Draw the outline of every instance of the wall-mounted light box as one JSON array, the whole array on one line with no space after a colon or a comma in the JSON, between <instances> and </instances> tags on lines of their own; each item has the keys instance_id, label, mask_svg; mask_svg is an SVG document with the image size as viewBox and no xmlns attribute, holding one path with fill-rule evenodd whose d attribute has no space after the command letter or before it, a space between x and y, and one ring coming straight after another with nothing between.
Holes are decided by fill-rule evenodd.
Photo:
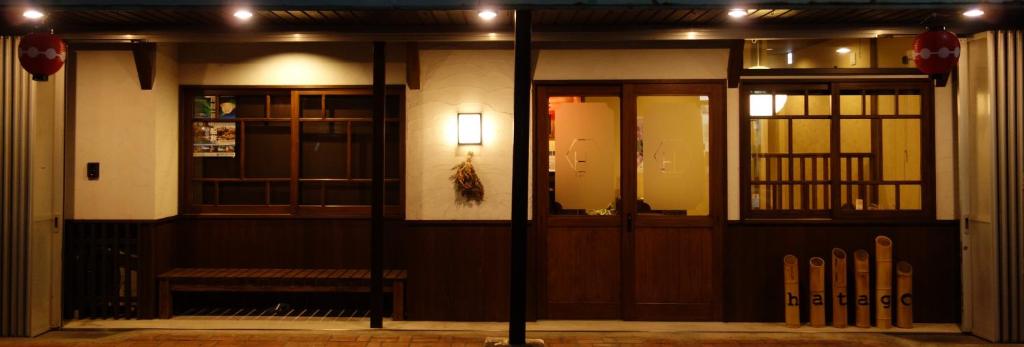
<instances>
[{"instance_id":1,"label":"wall-mounted light box","mask_svg":"<svg viewBox=\"0 0 1024 347\"><path fill-rule=\"evenodd\" d=\"M458 145L477 145L482 144L482 140L481 136L482 130L482 118L480 113L458 113Z\"/></svg>"}]
</instances>

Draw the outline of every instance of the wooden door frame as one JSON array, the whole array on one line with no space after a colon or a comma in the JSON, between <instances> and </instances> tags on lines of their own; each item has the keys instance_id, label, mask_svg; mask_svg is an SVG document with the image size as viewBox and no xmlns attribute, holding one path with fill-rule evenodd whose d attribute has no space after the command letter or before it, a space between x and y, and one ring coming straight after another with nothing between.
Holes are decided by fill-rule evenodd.
<instances>
[{"instance_id":1,"label":"wooden door frame","mask_svg":"<svg viewBox=\"0 0 1024 347\"><path fill-rule=\"evenodd\" d=\"M550 121L547 110L541 109L548 104L542 100L551 94L546 90L553 87L578 89L581 93L611 93L617 89L620 97L620 123L629 127L620 127L620 134L626 134L630 128L635 133L635 122L626 120L627 115L635 116L635 110L626 111L630 105L635 108L635 87L672 89L681 86L680 90L684 92L693 88L703 88L714 89L719 101L709 106L710 124L709 134L712 155L709 159L710 170L709 205L712 218L712 291L713 321L721 321L723 317L723 247L727 193L726 176L727 172L727 84L725 79L695 79L687 80L534 80L534 106L533 119L534 123L533 176L533 219L536 233L537 263L536 309L538 319L548 317L547 273L548 269L547 257L548 215L549 203L548 194L547 151L548 131ZM632 239L623 232L622 237L621 282L633 278L634 274L627 261L632 259ZM628 286L623 286L620 317L626 318L626 291ZM620 147L620 160L627 157L621 154L630 149L635 150L635 143ZM632 178L636 174L623 169L620 173L624 183L627 175ZM623 207L636 205L629 199L622 199ZM627 190L634 191L635 187L628 188L624 188L620 194L625 198ZM619 214L624 226L626 214ZM620 141L627 144L626 137L620 135Z\"/></svg>"}]
</instances>

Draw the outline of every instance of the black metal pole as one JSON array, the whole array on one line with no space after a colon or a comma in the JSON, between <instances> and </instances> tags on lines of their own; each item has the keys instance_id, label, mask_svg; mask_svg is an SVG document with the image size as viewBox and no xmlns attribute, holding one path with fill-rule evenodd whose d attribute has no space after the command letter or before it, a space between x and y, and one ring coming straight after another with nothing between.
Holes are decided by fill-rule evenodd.
<instances>
[{"instance_id":1,"label":"black metal pole","mask_svg":"<svg viewBox=\"0 0 1024 347\"><path fill-rule=\"evenodd\" d=\"M373 131L372 166L371 236L371 311L370 328L382 328L383 286L383 209L385 189L384 184L384 139L386 96L385 68L386 46L384 42L373 42L373 116L372 125Z\"/></svg>"},{"instance_id":2,"label":"black metal pole","mask_svg":"<svg viewBox=\"0 0 1024 347\"><path fill-rule=\"evenodd\" d=\"M531 60L531 12L527 10L515 10L514 69L514 119L512 199L511 231L510 292L509 345L524 345L526 334L526 292L527 242L528 238L527 229L528 195L530 120Z\"/></svg>"}]
</instances>

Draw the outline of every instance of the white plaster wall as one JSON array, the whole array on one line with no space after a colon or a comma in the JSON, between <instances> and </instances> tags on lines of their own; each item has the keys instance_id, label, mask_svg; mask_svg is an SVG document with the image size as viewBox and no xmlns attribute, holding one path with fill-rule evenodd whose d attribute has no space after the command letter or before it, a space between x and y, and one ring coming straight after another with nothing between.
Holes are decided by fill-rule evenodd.
<instances>
[{"instance_id":1,"label":"white plaster wall","mask_svg":"<svg viewBox=\"0 0 1024 347\"><path fill-rule=\"evenodd\" d=\"M291 86L314 85L372 85L372 43L317 42L313 43L198 43L180 44L180 57L179 80L182 85L287 85ZM404 48L399 45L389 45L387 50L386 81L390 84L403 84L405 80Z\"/></svg>"},{"instance_id":2,"label":"white plaster wall","mask_svg":"<svg viewBox=\"0 0 1024 347\"><path fill-rule=\"evenodd\" d=\"M512 154L513 104L513 52L509 50L422 50L420 54L421 90L407 90L406 137L406 218L412 220L506 220L510 218ZM474 153L473 164L484 185L486 198L481 205L469 206L456 203L456 195L449 178L452 166L464 161L469 151ZM483 126L482 145L457 145L457 113L482 113Z\"/></svg>"},{"instance_id":3,"label":"white plaster wall","mask_svg":"<svg viewBox=\"0 0 1024 347\"><path fill-rule=\"evenodd\" d=\"M74 219L157 219L177 214L177 146L178 88L175 46L162 44L158 47L156 81L152 90L141 90L131 51L82 51L78 53L76 100L75 164L73 168L74 182ZM87 180L85 170L87 162L100 162L100 179L95 181Z\"/></svg>"},{"instance_id":4,"label":"white plaster wall","mask_svg":"<svg viewBox=\"0 0 1024 347\"><path fill-rule=\"evenodd\" d=\"M591 79L614 80L645 79L725 79L727 75L728 49L586 49L584 50L540 50L534 78L538 80L582 80Z\"/></svg>"},{"instance_id":5,"label":"white plaster wall","mask_svg":"<svg viewBox=\"0 0 1024 347\"><path fill-rule=\"evenodd\" d=\"M154 89L159 91L154 101L155 106L152 110L154 117L154 152L155 159L153 177L155 188L154 194L155 198L154 213L154 218L161 218L176 215L178 211L178 176L179 132L166 130L179 128L179 96L178 65L176 60L178 56L177 47L173 45L165 45L158 48L156 79L154 83Z\"/></svg>"}]
</instances>

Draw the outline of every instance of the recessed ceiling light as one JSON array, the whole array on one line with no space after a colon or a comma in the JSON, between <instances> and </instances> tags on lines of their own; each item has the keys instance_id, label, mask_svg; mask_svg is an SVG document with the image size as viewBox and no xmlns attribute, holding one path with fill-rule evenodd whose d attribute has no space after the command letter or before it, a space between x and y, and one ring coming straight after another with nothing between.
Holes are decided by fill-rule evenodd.
<instances>
[{"instance_id":1,"label":"recessed ceiling light","mask_svg":"<svg viewBox=\"0 0 1024 347\"><path fill-rule=\"evenodd\" d=\"M248 20L252 18L253 14L250 10L246 9L239 9L234 12L233 16L241 20Z\"/></svg>"},{"instance_id":2,"label":"recessed ceiling light","mask_svg":"<svg viewBox=\"0 0 1024 347\"><path fill-rule=\"evenodd\" d=\"M836 52L840 54L845 54L851 52L851 49L846 47L838 47L840 48L836 49Z\"/></svg>"},{"instance_id":3,"label":"recessed ceiling light","mask_svg":"<svg viewBox=\"0 0 1024 347\"><path fill-rule=\"evenodd\" d=\"M479 11L478 16L484 20L490 21L491 20L497 17L497 13L495 11L487 9L488 10L483 10Z\"/></svg>"},{"instance_id":4,"label":"recessed ceiling light","mask_svg":"<svg viewBox=\"0 0 1024 347\"><path fill-rule=\"evenodd\" d=\"M42 12L38 10L34 9L28 9L23 12L23 17L34 20L36 20L40 19L46 15Z\"/></svg>"},{"instance_id":5,"label":"recessed ceiling light","mask_svg":"<svg viewBox=\"0 0 1024 347\"><path fill-rule=\"evenodd\" d=\"M971 18L983 16L985 12L978 8L973 8L963 12L963 16L969 17L973 17Z\"/></svg>"},{"instance_id":6,"label":"recessed ceiling light","mask_svg":"<svg viewBox=\"0 0 1024 347\"><path fill-rule=\"evenodd\" d=\"M745 9L733 8L735 9L731 9L728 13L728 15L734 18L739 18L747 16L747 10Z\"/></svg>"}]
</instances>

